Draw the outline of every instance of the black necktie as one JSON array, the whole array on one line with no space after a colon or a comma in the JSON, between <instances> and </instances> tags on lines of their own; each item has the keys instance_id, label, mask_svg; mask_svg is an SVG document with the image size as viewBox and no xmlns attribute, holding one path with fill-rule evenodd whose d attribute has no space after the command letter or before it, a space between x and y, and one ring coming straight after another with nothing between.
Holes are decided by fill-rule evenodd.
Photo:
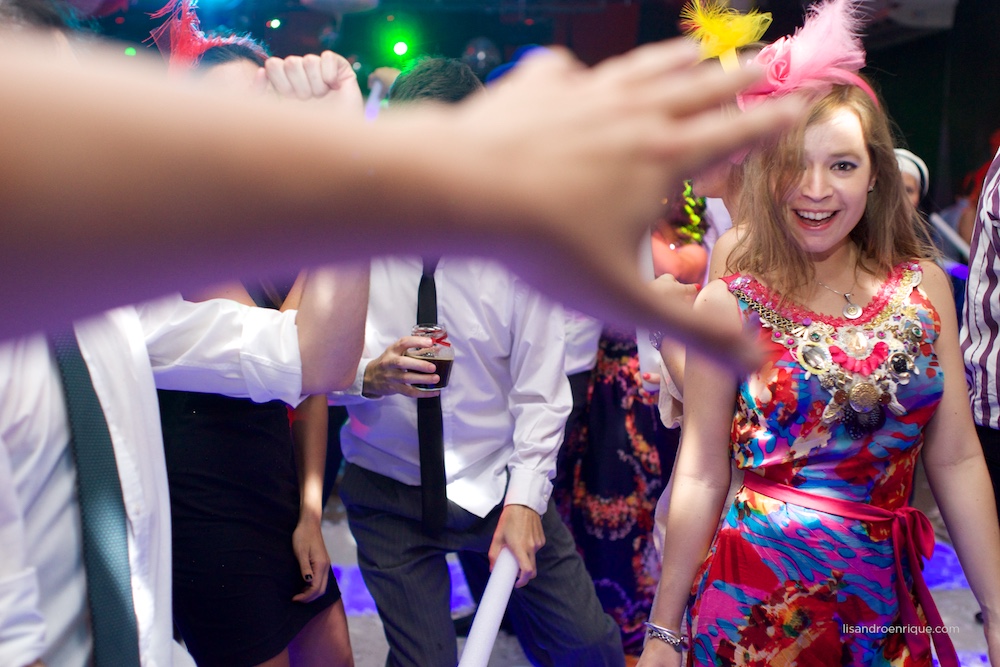
<instances>
[{"instance_id":1,"label":"black necktie","mask_svg":"<svg viewBox=\"0 0 1000 667\"><path fill-rule=\"evenodd\" d=\"M445 524L447 515L446 477L444 464L443 425L440 396L417 398L417 416L422 499L422 522L424 530L431 535L441 534ZM437 323L437 300L434 276L437 260L425 259L418 291L417 324Z\"/></svg>"},{"instance_id":2,"label":"black necktie","mask_svg":"<svg viewBox=\"0 0 1000 667\"><path fill-rule=\"evenodd\" d=\"M127 667L140 665L137 624L133 603L128 553L126 515L113 446L104 414L73 331L51 336L54 352L64 385L73 451L77 466L78 492L82 520L84 559L94 645L94 667Z\"/></svg>"}]
</instances>

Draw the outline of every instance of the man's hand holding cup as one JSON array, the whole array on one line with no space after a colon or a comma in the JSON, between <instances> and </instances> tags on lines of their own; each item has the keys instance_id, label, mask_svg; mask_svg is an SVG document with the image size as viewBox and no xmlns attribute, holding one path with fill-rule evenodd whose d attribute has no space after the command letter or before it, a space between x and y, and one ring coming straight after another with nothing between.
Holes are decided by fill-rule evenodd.
<instances>
[{"instance_id":1,"label":"man's hand holding cup","mask_svg":"<svg viewBox=\"0 0 1000 667\"><path fill-rule=\"evenodd\" d=\"M378 357L369 363L364 373L363 395L371 398L399 394L415 398L439 395L440 391L428 391L416 388L415 385L435 384L441 379L435 372L435 365L430 361L406 355L407 350L431 349L435 344L431 338L422 336L406 336L393 343Z\"/></svg>"}]
</instances>

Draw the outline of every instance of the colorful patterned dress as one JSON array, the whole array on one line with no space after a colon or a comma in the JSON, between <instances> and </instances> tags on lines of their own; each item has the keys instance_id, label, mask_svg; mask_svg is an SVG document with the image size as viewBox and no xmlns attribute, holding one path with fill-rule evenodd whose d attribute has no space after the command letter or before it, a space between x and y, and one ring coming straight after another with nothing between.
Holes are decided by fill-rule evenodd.
<instances>
[{"instance_id":1,"label":"colorful patterned dress","mask_svg":"<svg viewBox=\"0 0 1000 667\"><path fill-rule=\"evenodd\" d=\"M669 478L679 438L678 429L667 429L660 420L656 394L647 393L641 382L635 333L605 327L600 340L596 366L591 378L586 409L579 428L570 431L560 452L553 496L562 517L571 531L594 584L603 608L619 625L626 654L640 655L645 634L644 621L648 620L660 572L660 561L652 541L653 514L658 498Z\"/></svg>"},{"instance_id":2,"label":"colorful patterned dress","mask_svg":"<svg viewBox=\"0 0 1000 667\"><path fill-rule=\"evenodd\" d=\"M856 320L819 315L789 303L747 275L725 279L750 327L760 322L760 338L770 352L763 367L741 380L732 430L732 458L745 471L817 496L866 503L895 512L906 505L911 492L914 467L923 442L923 429L933 415L943 392L943 378L933 346L940 329L940 318L919 286L922 273L918 263L898 265ZM864 522L781 501L744 488L739 491L694 582L688 620L691 665L929 665L929 655L912 656L905 634L881 629L900 622L891 521ZM901 562L908 586L912 583L907 556ZM920 618L928 611L917 602Z\"/></svg>"}]
</instances>

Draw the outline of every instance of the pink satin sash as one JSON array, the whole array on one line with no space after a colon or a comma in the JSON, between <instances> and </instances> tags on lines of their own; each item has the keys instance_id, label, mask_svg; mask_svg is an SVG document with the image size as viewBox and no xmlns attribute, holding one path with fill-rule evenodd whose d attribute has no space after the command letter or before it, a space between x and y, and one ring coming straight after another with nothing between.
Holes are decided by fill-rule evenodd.
<instances>
[{"instance_id":1,"label":"pink satin sash","mask_svg":"<svg viewBox=\"0 0 1000 667\"><path fill-rule=\"evenodd\" d=\"M744 479L744 486L755 492L784 502L850 519L871 522L891 521L896 578L896 586L902 624L908 626L922 626L904 578L901 555L905 549L916 596L931 627L939 629L944 625L922 574L923 559L931 557L934 545L934 533L930 522L924 514L915 508L907 506L891 511L865 503L819 496L765 478L748 470ZM932 637L941 667L959 667L958 657L947 632L933 632ZM930 665L930 641L926 633L906 632L906 643L913 657Z\"/></svg>"}]
</instances>

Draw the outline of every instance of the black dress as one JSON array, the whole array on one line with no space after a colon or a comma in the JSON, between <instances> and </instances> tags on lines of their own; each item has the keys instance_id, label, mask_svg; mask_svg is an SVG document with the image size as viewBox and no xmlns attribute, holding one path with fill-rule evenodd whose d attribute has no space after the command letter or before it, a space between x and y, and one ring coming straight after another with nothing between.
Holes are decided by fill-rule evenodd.
<instances>
[{"instance_id":1,"label":"black dress","mask_svg":"<svg viewBox=\"0 0 1000 667\"><path fill-rule=\"evenodd\" d=\"M340 599L340 591L331 573L325 595L305 605L290 599L305 587L290 539L299 519L299 488L287 406L280 401L258 404L249 400L189 392L159 391L160 403L171 502L173 551L173 598L175 623L190 652L200 666L238 667L258 664L279 654L312 618Z\"/></svg>"}]
</instances>

